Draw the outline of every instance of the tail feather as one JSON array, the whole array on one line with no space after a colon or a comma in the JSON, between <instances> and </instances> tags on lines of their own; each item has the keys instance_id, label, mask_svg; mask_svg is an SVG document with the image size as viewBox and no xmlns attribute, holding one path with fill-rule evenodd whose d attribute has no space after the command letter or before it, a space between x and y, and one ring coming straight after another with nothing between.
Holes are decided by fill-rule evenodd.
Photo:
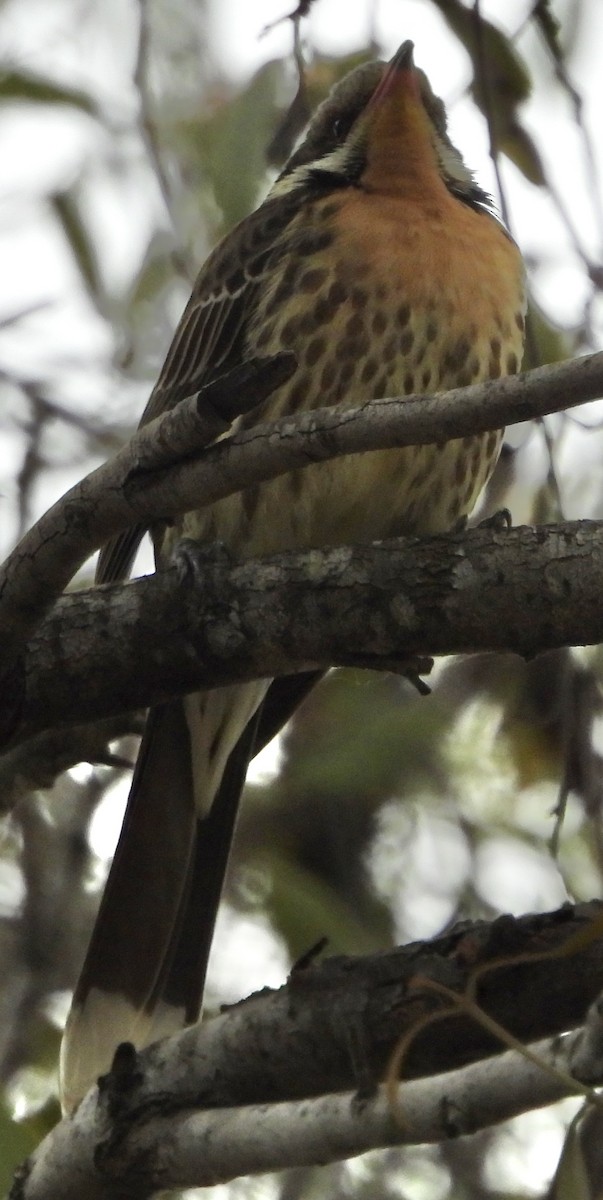
<instances>
[{"instance_id":1,"label":"tail feather","mask_svg":"<svg viewBox=\"0 0 603 1200\"><path fill-rule=\"evenodd\" d=\"M265 699L245 728L227 761L218 792L208 813L197 822L194 853L182 918L169 955L169 968L149 1007L154 1011L152 1034L148 1041L154 1041L198 1020L201 1011L206 974L216 919L242 792L249 762L279 731L323 674L315 671L277 679L272 682Z\"/></svg>"},{"instance_id":2,"label":"tail feather","mask_svg":"<svg viewBox=\"0 0 603 1200\"><path fill-rule=\"evenodd\" d=\"M195 810L188 729L180 701L156 708L150 714L134 774L123 827L84 965L75 992L61 1052L61 1090L65 1109L70 1110L98 1076L110 1067L115 1047L124 1040L139 1046L146 1043L152 1023L152 999L161 991L175 930L179 925L191 876L197 819Z\"/></svg>"},{"instance_id":3,"label":"tail feather","mask_svg":"<svg viewBox=\"0 0 603 1200\"><path fill-rule=\"evenodd\" d=\"M198 1019L216 917L249 759L272 738L321 675L317 671L273 681L265 701L248 722L227 759L218 789L208 814L198 817L189 722L181 700L151 710L134 773L123 827L86 959L76 989L61 1051L61 1092L65 1111L71 1110L100 1074L109 1070L117 1044L126 1040L142 1047Z\"/></svg>"},{"instance_id":4,"label":"tail feather","mask_svg":"<svg viewBox=\"0 0 603 1200\"><path fill-rule=\"evenodd\" d=\"M261 709L255 741L254 753L259 753L281 730L310 692L323 677L324 671L314 670L291 675L278 677L272 680Z\"/></svg>"},{"instance_id":5,"label":"tail feather","mask_svg":"<svg viewBox=\"0 0 603 1200\"><path fill-rule=\"evenodd\" d=\"M201 1008L207 968L217 914L248 763L254 752L255 736L261 713L259 708L244 731L228 759L220 787L209 814L198 821L195 850L190 877L190 884L184 914L158 1004L155 1030L175 1029L198 1020Z\"/></svg>"}]
</instances>

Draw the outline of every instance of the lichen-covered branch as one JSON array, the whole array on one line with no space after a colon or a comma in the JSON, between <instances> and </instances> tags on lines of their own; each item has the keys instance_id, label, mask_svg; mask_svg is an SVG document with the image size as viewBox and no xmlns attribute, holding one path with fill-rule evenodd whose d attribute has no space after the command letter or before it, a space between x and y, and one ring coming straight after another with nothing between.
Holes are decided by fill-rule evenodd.
<instances>
[{"instance_id":1,"label":"lichen-covered branch","mask_svg":"<svg viewBox=\"0 0 603 1200\"><path fill-rule=\"evenodd\" d=\"M47 1138L24 1167L14 1199L22 1200L108 1200L149 1197L160 1189L203 1186L253 1172L333 1161L383 1146L434 1141L472 1132L572 1092L572 1088L516 1054L496 1054L501 1047L477 1024L458 1014L438 1019L425 1027L406 1058L397 1114L379 1086L399 1037L428 1012L442 1013L442 1002L420 978L436 980L461 996L478 968L481 974L476 996L486 1012L527 1044L586 1024L585 1034L539 1046L543 1061L593 1085L603 1078L599 1008L587 1013L603 983L602 942L587 940L567 959L562 954L571 936L583 934L602 908L596 902L551 914L470 924L423 947L420 943L363 959L335 958L293 974L285 987L273 993L268 989L207 1022L137 1054L122 1047L111 1074ZM364 1062L358 1063L358 1046L363 1048Z\"/></svg>"},{"instance_id":2,"label":"lichen-covered branch","mask_svg":"<svg viewBox=\"0 0 603 1200\"><path fill-rule=\"evenodd\" d=\"M29 641L24 660L24 698L17 713L10 692L0 694L0 727L16 729L13 742L50 727L115 715L193 690L336 664L402 671L409 656L484 651L509 651L528 656L563 645L594 644L603 640L603 523L573 522L557 526L505 528L485 526L461 533L423 540L401 539L361 546L293 553L237 564L219 551L215 556L200 548L198 570L183 570L181 565L127 584L72 593L61 600ZM187 547L188 562L195 557L194 547Z\"/></svg>"}]
</instances>

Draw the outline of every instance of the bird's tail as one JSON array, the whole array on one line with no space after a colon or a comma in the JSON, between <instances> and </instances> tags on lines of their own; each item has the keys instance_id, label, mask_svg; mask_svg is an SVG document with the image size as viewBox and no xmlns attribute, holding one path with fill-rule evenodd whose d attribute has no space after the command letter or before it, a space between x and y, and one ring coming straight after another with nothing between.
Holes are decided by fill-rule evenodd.
<instances>
[{"instance_id":1,"label":"bird's tail","mask_svg":"<svg viewBox=\"0 0 603 1200\"><path fill-rule=\"evenodd\" d=\"M126 1040L140 1048L198 1018L213 930L241 792L254 737L256 720L250 721L227 762L218 794L208 815L199 820L195 803L189 729L181 701L173 701L150 712L133 778L123 826L86 958L75 991L61 1050L61 1093L64 1110L71 1111L99 1075L109 1070L116 1047Z\"/></svg>"},{"instance_id":2,"label":"bird's tail","mask_svg":"<svg viewBox=\"0 0 603 1200\"><path fill-rule=\"evenodd\" d=\"M239 694L245 716L240 733L222 767L220 782L209 811L200 816L199 795L195 796L195 775L209 776L191 739L191 714L180 699L150 711L136 766L120 838L81 975L76 988L61 1050L61 1093L64 1109L70 1112L100 1075L109 1071L117 1045L127 1040L140 1048L198 1019L214 926L247 767L252 754L270 741L320 678L320 670L274 679L262 704L265 685L255 690L256 704ZM224 694L208 693L203 705L208 722L224 720L225 693L236 689L220 689Z\"/></svg>"}]
</instances>

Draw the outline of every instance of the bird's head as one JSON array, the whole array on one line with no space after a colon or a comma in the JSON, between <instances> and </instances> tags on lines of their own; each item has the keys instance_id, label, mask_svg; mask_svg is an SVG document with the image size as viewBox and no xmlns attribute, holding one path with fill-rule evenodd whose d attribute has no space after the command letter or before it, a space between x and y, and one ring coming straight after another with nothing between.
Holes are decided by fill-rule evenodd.
<instances>
[{"instance_id":1,"label":"bird's head","mask_svg":"<svg viewBox=\"0 0 603 1200\"><path fill-rule=\"evenodd\" d=\"M300 186L314 185L327 189L353 186L369 191L410 191L442 184L458 198L476 207L489 207L489 197L476 183L473 176L449 138L444 104L433 92L425 73L415 66L412 41L405 41L388 63L374 62L363 64L339 82L318 109L301 144L290 158L275 185L274 192L285 194Z\"/></svg>"}]
</instances>

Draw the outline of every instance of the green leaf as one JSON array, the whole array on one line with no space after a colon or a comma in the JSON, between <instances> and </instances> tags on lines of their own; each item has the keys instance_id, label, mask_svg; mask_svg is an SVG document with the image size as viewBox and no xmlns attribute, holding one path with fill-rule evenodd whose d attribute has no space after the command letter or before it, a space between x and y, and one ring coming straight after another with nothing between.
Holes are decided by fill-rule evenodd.
<instances>
[{"instance_id":1,"label":"green leaf","mask_svg":"<svg viewBox=\"0 0 603 1200\"><path fill-rule=\"evenodd\" d=\"M95 101L87 94L79 89L57 84L33 73L17 69L0 71L0 99L28 101L36 103L56 104L74 106L94 116L98 116L98 109Z\"/></svg>"},{"instance_id":2,"label":"green leaf","mask_svg":"<svg viewBox=\"0 0 603 1200\"><path fill-rule=\"evenodd\" d=\"M172 282L174 277L174 267L171 255L172 241L162 232L158 234L154 234L147 249L143 263L134 284L130 302L133 308L153 302L166 286Z\"/></svg>"},{"instance_id":3,"label":"green leaf","mask_svg":"<svg viewBox=\"0 0 603 1200\"><path fill-rule=\"evenodd\" d=\"M323 879L290 856L267 850L257 856L254 865L267 866L271 881L269 908L276 926L284 937L294 960L306 952L319 937L327 938L327 953L368 954L381 949L392 940L387 934L389 919L384 905L382 915L382 927L377 931L364 917L364 912L343 897Z\"/></svg>"},{"instance_id":4,"label":"green leaf","mask_svg":"<svg viewBox=\"0 0 603 1200\"><path fill-rule=\"evenodd\" d=\"M470 90L476 104L488 122L494 147L508 156L529 181L537 186L545 186L546 180L540 155L532 139L519 121L518 108L530 95L532 84L530 73L512 41L498 28L456 0L436 0L437 5L448 24L470 56L474 75Z\"/></svg>"},{"instance_id":5,"label":"green leaf","mask_svg":"<svg viewBox=\"0 0 603 1200\"><path fill-rule=\"evenodd\" d=\"M472 61L474 72L473 93L479 106L485 113L488 106L483 95L480 82L484 69L487 75L488 99L496 106L502 103L509 112L530 95L532 84L530 74L512 41L498 28L482 17L478 19L473 9L456 0L435 0L437 6L451 29L466 49Z\"/></svg>"},{"instance_id":6,"label":"green leaf","mask_svg":"<svg viewBox=\"0 0 603 1200\"><path fill-rule=\"evenodd\" d=\"M33 1151L61 1117L56 1103L49 1103L32 1118L17 1122L11 1116L5 1104L0 1101L0 1195L7 1195L16 1169Z\"/></svg>"},{"instance_id":7,"label":"green leaf","mask_svg":"<svg viewBox=\"0 0 603 1200\"><path fill-rule=\"evenodd\" d=\"M531 136L516 119L501 123L496 140L497 147L506 154L528 180L536 186L543 187L547 184L544 168L540 154ZM495 113L495 130L498 124Z\"/></svg>"},{"instance_id":8,"label":"green leaf","mask_svg":"<svg viewBox=\"0 0 603 1200\"><path fill-rule=\"evenodd\" d=\"M562 328L552 322L534 300L530 298L526 327L526 336L522 370L528 370L545 364L563 361L576 353L578 342L577 334Z\"/></svg>"},{"instance_id":9,"label":"green leaf","mask_svg":"<svg viewBox=\"0 0 603 1200\"><path fill-rule=\"evenodd\" d=\"M86 287L96 301L102 296L103 290L98 270L96 257L90 237L81 217L78 204L71 189L51 196L51 204L62 227Z\"/></svg>"},{"instance_id":10,"label":"green leaf","mask_svg":"<svg viewBox=\"0 0 603 1200\"><path fill-rule=\"evenodd\" d=\"M229 228L255 207L261 186L266 174L266 148L273 134L278 110L278 97L284 86L284 63L278 59L264 65L241 92L224 100L204 119L187 120L179 123L172 131L161 131L173 145L174 137L183 145L184 158L194 164L197 160L201 179L210 178L215 199L223 215L225 228Z\"/></svg>"}]
</instances>

